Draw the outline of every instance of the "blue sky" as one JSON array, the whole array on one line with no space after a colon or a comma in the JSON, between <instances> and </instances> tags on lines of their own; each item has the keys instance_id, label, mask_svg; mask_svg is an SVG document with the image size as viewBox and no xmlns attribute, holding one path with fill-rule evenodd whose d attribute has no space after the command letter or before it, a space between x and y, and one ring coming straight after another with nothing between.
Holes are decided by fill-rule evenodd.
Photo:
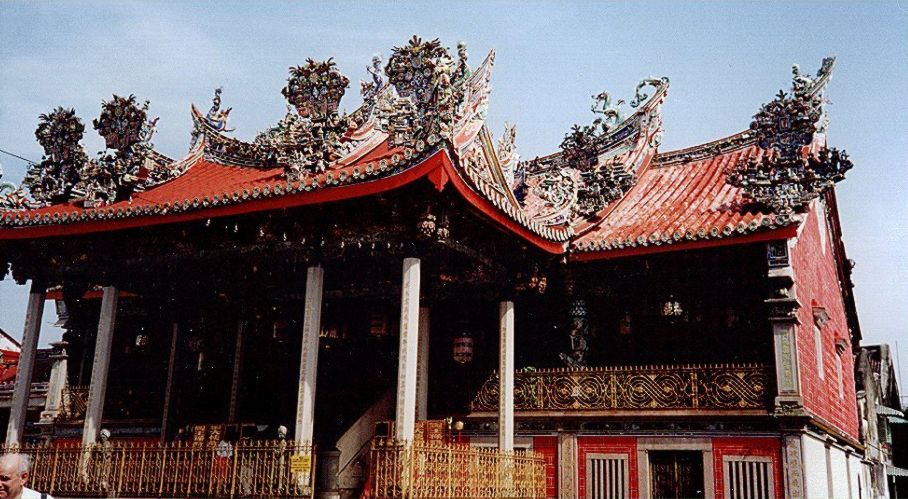
<instances>
[{"instance_id":1,"label":"blue sky","mask_svg":"<svg viewBox=\"0 0 908 499\"><path fill-rule=\"evenodd\" d=\"M98 114L102 98L131 93L151 101L151 114L161 117L155 141L158 150L175 157L187 152L190 131L189 104L208 107L214 86L224 86L223 103L234 108L231 118L238 137L248 139L283 116L285 102L280 94L288 67L312 58L333 57L353 83L341 106L351 109L359 103L356 80L367 78L364 68L375 53L387 54L414 34L440 39L449 47L466 40L474 66L494 47L497 53L489 120L494 133L500 133L506 120L518 124L517 147L523 158L553 152L570 125L590 121L590 96L603 90L628 100L640 78L652 75L671 77L671 90L663 110L665 133L662 150L685 147L743 130L761 104L789 85L792 62L813 73L824 56L837 55L839 64L829 90L830 144L848 150L857 166L837 189L847 252L857 263L854 276L859 313L866 343L900 341L904 372L908 370L908 335L904 334L908 299L908 209L904 195L908 184L908 0L852 3L712 2L482 2L472 3L334 2L306 3L192 2L0 2L0 147L37 161L42 153L33 136L37 116L59 105L72 106L87 124ZM8 280L0 283L0 328L20 336L25 292ZM26 163L0 154L6 180L20 181ZM101 149L101 139L89 128L84 143L91 152ZM60 334L46 328L42 344Z\"/></svg>"}]
</instances>

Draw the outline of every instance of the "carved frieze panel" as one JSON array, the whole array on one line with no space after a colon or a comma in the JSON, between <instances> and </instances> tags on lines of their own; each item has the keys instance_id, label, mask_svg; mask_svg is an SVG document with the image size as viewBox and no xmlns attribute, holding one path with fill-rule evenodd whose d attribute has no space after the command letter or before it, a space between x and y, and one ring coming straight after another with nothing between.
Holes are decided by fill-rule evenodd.
<instances>
[{"instance_id":1,"label":"carved frieze panel","mask_svg":"<svg viewBox=\"0 0 908 499\"><path fill-rule=\"evenodd\" d=\"M659 367L621 367L594 369L566 369L517 372L515 378L515 409L527 411L659 410L678 409L768 409L770 375L766 365L740 365L665 366ZM493 375L484 385L471 403L471 411L496 411L498 402L497 375Z\"/></svg>"}]
</instances>

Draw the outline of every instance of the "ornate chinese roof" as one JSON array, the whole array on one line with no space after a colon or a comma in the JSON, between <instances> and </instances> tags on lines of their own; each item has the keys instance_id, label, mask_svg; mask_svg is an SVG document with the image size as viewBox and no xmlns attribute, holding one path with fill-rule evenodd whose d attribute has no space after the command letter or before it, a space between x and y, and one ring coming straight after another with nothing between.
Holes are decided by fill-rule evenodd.
<instances>
[{"instance_id":1,"label":"ornate chinese roof","mask_svg":"<svg viewBox=\"0 0 908 499\"><path fill-rule=\"evenodd\" d=\"M190 152L177 161L156 152L151 142L157 120L149 120L149 102L139 106L134 96L114 98L104 103L94 127L104 138L109 150L90 160L79 143L85 128L72 111L60 108L42 118L36 135L46 151L44 159L29 170L22 188L3 183L0 192L0 239L20 239L104 231L269 210L377 194L426 177L440 190L449 185L492 220L547 251L580 253L579 258L597 258L638 248L686 244L776 231L797 222L797 211L844 175L850 163L844 153L825 149L822 91L831 74L832 60L827 60L815 80L796 71L791 95L781 94L757 114L751 130L717 142L657 155L662 133L661 106L668 93L668 78L646 78L639 84L628 106L604 92L594 97L592 124L570 129L556 154L521 162L516 149L516 127L508 124L497 144L485 122L495 55L493 50L475 70L468 65L466 47L459 44L455 60L438 41L415 38L395 49L383 71L378 56L367 70L370 81L360 83L364 104L349 115L338 110L348 82L330 59L293 68L282 92L289 102L285 117L250 143L230 137L229 108L222 108L220 88L207 114L191 106L194 127Z\"/></svg>"},{"instance_id":2,"label":"ornate chinese roof","mask_svg":"<svg viewBox=\"0 0 908 499\"><path fill-rule=\"evenodd\" d=\"M605 217L600 223L572 241L571 248L573 252L586 254L582 258L596 254L607 257L609 252L621 253L655 251L661 246L713 241L726 238L754 235L792 226L793 219L747 203L742 190L728 184L725 178L727 168L739 161L762 156L761 150L740 134L727 140L731 146L717 150L717 143L657 156L651 165L640 174L636 185ZM701 159L683 160L685 153Z\"/></svg>"}]
</instances>

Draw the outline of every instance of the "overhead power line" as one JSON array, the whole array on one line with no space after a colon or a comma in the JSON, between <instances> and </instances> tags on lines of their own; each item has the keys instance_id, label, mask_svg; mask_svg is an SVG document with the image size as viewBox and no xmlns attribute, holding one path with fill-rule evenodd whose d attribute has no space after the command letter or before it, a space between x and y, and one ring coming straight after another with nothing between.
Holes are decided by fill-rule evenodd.
<instances>
[{"instance_id":1,"label":"overhead power line","mask_svg":"<svg viewBox=\"0 0 908 499\"><path fill-rule=\"evenodd\" d=\"M19 155L10 152L2 149L0 149L0 152L19 159L33 165L37 163Z\"/></svg>"}]
</instances>

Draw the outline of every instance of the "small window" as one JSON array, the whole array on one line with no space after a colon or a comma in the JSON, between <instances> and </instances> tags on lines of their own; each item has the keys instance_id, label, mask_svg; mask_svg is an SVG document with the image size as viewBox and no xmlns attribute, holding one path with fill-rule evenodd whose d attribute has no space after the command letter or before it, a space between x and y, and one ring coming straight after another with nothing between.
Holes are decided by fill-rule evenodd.
<instances>
[{"instance_id":1,"label":"small window","mask_svg":"<svg viewBox=\"0 0 908 499\"><path fill-rule=\"evenodd\" d=\"M727 456L723 457L724 465L725 499L769 499L774 497L774 489L772 461L769 457L735 456Z\"/></svg>"},{"instance_id":2,"label":"small window","mask_svg":"<svg viewBox=\"0 0 908 499\"><path fill-rule=\"evenodd\" d=\"M840 399L844 399L844 383L843 374L842 359L840 355L835 359L837 360L836 367L837 372L838 392Z\"/></svg>"},{"instance_id":3,"label":"small window","mask_svg":"<svg viewBox=\"0 0 908 499\"><path fill-rule=\"evenodd\" d=\"M825 380L824 363L823 352L822 337L822 333L820 327L814 326L815 345L816 353L816 359L818 374L821 380Z\"/></svg>"},{"instance_id":4,"label":"small window","mask_svg":"<svg viewBox=\"0 0 908 499\"><path fill-rule=\"evenodd\" d=\"M586 499L625 499L629 497L628 455L624 454L587 454L586 466L587 488Z\"/></svg>"}]
</instances>

